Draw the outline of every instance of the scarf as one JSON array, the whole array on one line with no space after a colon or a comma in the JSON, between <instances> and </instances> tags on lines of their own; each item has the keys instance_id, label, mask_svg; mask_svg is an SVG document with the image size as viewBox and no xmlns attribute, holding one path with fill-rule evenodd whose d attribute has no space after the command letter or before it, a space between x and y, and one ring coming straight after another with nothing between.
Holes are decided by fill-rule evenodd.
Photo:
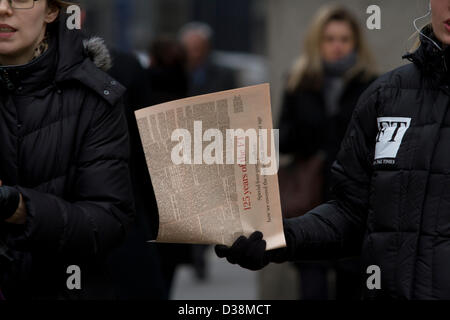
<instances>
[{"instance_id":1,"label":"scarf","mask_svg":"<svg viewBox=\"0 0 450 320\"><path fill-rule=\"evenodd\" d=\"M49 39L48 32L46 32L46 33L43 40L40 42L34 50L33 55L30 61L28 62L30 62L36 59L46 52L49 46ZM1 67L1 63L0 65Z\"/></svg>"},{"instance_id":2,"label":"scarf","mask_svg":"<svg viewBox=\"0 0 450 320\"><path fill-rule=\"evenodd\" d=\"M323 61L324 76L324 80L322 89L322 93L325 101L326 113L328 116L332 116L336 115L339 111L339 102L342 94L344 90L345 83L344 78L345 73L349 70L355 65L357 56L355 52L353 52L341 59L335 62L331 63Z\"/></svg>"},{"instance_id":3,"label":"scarf","mask_svg":"<svg viewBox=\"0 0 450 320\"><path fill-rule=\"evenodd\" d=\"M35 48L33 56L31 60L32 61L37 58L41 56L44 52L46 52L49 46L48 35L48 31L45 35L44 39L40 42L36 48Z\"/></svg>"}]
</instances>

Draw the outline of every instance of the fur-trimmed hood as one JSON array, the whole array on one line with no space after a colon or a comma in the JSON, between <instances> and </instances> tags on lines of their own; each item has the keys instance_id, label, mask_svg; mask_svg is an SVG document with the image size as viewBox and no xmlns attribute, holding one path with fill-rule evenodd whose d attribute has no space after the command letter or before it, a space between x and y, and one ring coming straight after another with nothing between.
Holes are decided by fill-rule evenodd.
<instances>
[{"instance_id":1,"label":"fur-trimmed hood","mask_svg":"<svg viewBox=\"0 0 450 320\"><path fill-rule=\"evenodd\" d=\"M109 51L105 43L104 39L97 37L91 37L91 38L83 40L83 44L85 51L87 55L94 63L97 67L106 72L112 67L112 59Z\"/></svg>"},{"instance_id":2,"label":"fur-trimmed hood","mask_svg":"<svg viewBox=\"0 0 450 320\"><path fill-rule=\"evenodd\" d=\"M58 64L55 77L55 83L61 83L68 81L77 80L90 89L93 90L110 103L114 104L124 95L125 88L105 72L112 67L112 58L103 38L95 37L88 38L79 30L69 30L66 25L67 16L63 11L57 21L53 26L58 42Z\"/></svg>"}]
</instances>

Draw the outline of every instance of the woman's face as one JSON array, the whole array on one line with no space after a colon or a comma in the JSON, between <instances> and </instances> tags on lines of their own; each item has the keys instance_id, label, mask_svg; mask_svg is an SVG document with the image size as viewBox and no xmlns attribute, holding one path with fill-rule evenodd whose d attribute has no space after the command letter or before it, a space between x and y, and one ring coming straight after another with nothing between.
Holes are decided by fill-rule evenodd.
<instances>
[{"instance_id":1,"label":"woman's face","mask_svg":"<svg viewBox=\"0 0 450 320\"><path fill-rule=\"evenodd\" d=\"M450 0L431 0L432 22L433 31L438 40L440 40L443 44L450 45Z\"/></svg>"},{"instance_id":2,"label":"woman's face","mask_svg":"<svg viewBox=\"0 0 450 320\"><path fill-rule=\"evenodd\" d=\"M327 23L324 29L321 44L321 55L323 59L327 62L332 63L343 58L349 54L354 50L355 46L355 41L353 32L349 23L345 21L339 21L331 21Z\"/></svg>"},{"instance_id":3,"label":"woman's face","mask_svg":"<svg viewBox=\"0 0 450 320\"><path fill-rule=\"evenodd\" d=\"M47 6L47 0L39 0L34 2L34 7L30 9L12 9L8 0L0 0L0 63L4 65L15 65L27 63L33 58L34 50L39 43L45 36L46 25L54 21L57 17L58 13L58 9Z\"/></svg>"}]
</instances>

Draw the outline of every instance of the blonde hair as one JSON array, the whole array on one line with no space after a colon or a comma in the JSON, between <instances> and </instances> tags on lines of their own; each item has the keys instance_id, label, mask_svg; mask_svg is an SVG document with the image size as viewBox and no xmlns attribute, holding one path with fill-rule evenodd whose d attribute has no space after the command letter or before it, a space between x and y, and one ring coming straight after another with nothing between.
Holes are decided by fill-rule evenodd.
<instances>
[{"instance_id":1,"label":"blonde hair","mask_svg":"<svg viewBox=\"0 0 450 320\"><path fill-rule=\"evenodd\" d=\"M411 53L418 49L419 48L421 44L420 33L417 31L415 31L407 40L414 39L413 45L412 46L409 50L408 52ZM431 22L427 24L420 30L423 30L428 29L433 30Z\"/></svg>"},{"instance_id":2,"label":"blonde hair","mask_svg":"<svg viewBox=\"0 0 450 320\"><path fill-rule=\"evenodd\" d=\"M288 90L293 91L300 87L305 87L313 89L318 89L322 83L323 75L323 67L320 50L320 47L325 27L330 21L344 21L349 23L353 33L355 42L356 62L354 66L344 75L345 79L349 80L358 74L362 73L364 78L368 79L376 75L375 61L364 38L359 24L355 17L344 7L340 5L333 4L321 7L315 16L309 28L304 41L304 52L296 61L291 71L287 85Z\"/></svg>"}]
</instances>

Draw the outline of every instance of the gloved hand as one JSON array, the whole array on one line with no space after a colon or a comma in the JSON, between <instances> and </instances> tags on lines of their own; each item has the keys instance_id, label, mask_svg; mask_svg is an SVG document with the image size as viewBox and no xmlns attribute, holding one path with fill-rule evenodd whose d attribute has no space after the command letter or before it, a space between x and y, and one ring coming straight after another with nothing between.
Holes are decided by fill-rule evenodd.
<instances>
[{"instance_id":1,"label":"gloved hand","mask_svg":"<svg viewBox=\"0 0 450 320\"><path fill-rule=\"evenodd\" d=\"M231 247L223 245L216 245L215 248L216 255L220 258L225 258L232 264L237 264L244 268L251 270L259 270L263 268L271 262L284 262L286 255L286 248L284 248L266 251L266 242L263 238L263 234L257 230L247 238L245 236L241 236L235 241Z\"/></svg>"},{"instance_id":2,"label":"gloved hand","mask_svg":"<svg viewBox=\"0 0 450 320\"><path fill-rule=\"evenodd\" d=\"M0 186L0 222L4 221L13 216L17 209L19 205L20 199L20 195L19 191L15 188L7 186Z\"/></svg>"}]
</instances>

